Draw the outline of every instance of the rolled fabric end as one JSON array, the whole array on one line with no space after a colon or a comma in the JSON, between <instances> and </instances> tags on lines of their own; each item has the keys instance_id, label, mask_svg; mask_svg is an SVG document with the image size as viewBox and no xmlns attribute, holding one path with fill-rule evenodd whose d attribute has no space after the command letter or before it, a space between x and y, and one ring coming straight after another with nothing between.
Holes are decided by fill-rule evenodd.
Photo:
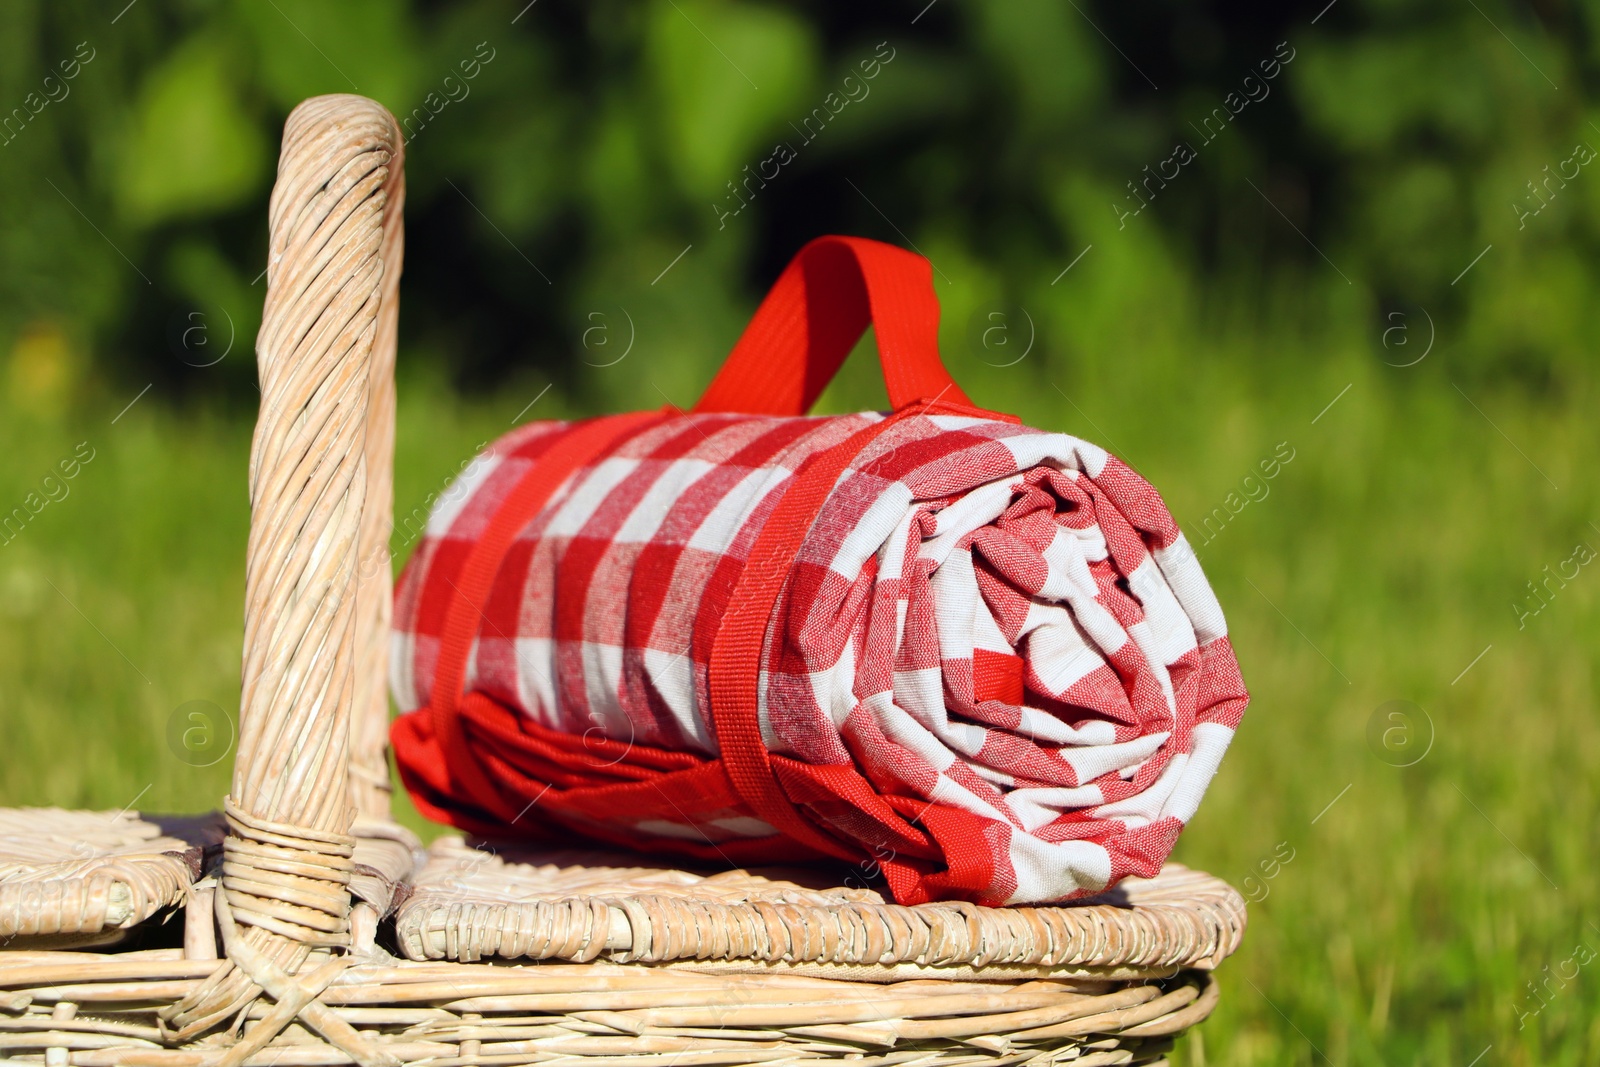
<instances>
[{"instance_id":1,"label":"rolled fabric end","mask_svg":"<svg viewBox=\"0 0 1600 1067\"><path fill-rule=\"evenodd\" d=\"M425 812L480 832L523 832L745 863L828 856L884 880L899 902L962 898L986 904L1045 903L1096 894L1126 876L1156 874L1216 770L1247 700L1221 612L1195 556L1154 489L1124 463L1082 440L978 416L916 413L887 425L873 413L832 418L685 415L644 429L602 459L579 468L517 535L482 606L459 708L464 742L442 752L432 727L440 623L466 555L516 485L569 427L535 423L501 439L440 501L398 591L395 640L396 748L403 775ZM789 824L755 803L709 678L713 646L754 548L808 462L857 435L868 440L840 471L799 536L763 630L754 690L762 769Z\"/></svg>"}]
</instances>

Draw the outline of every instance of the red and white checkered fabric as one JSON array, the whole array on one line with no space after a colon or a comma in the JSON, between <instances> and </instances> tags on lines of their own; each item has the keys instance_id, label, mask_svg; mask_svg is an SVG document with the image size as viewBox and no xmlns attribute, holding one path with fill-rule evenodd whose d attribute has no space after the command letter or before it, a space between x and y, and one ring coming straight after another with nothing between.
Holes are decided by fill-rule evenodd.
<instances>
[{"instance_id":1,"label":"red and white checkered fabric","mask_svg":"<svg viewBox=\"0 0 1600 1067\"><path fill-rule=\"evenodd\" d=\"M871 413L821 419L696 413L652 420L610 452L578 467L512 541L479 614L459 713L472 762L444 768L429 714L442 625L467 557L510 491L576 424L543 421L516 429L475 460L439 502L397 591L392 688L403 712L394 734L401 771L424 813L478 832L596 840L656 852L751 864L827 855L884 875L898 900L960 898L990 904L1061 901L1098 892L1127 875L1155 875L1214 774L1248 700L1220 609L1195 557L1155 490L1124 463L1085 441L992 418L909 413L869 442L840 474L795 554L765 632L757 697L759 730L781 792L817 835L809 844L759 818L725 768L708 673L713 641L752 546L803 462L885 418Z\"/></svg>"}]
</instances>

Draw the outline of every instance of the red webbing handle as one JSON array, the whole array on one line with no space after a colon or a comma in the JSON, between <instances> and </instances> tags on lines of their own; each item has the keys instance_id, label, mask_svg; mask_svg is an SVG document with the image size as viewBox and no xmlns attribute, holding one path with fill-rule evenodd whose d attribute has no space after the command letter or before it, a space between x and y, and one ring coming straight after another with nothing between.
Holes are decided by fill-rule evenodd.
<instances>
[{"instance_id":1,"label":"red webbing handle","mask_svg":"<svg viewBox=\"0 0 1600 1067\"><path fill-rule=\"evenodd\" d=\"M817 828L789 800L775 774L760 728L759 711L763 645L773 614L805 538L841 474L862 451L914 409L908 408L866 427L831 448L809 457L798 469L752 545L714 637L708 672L711 717L723 765L734 787L760 818L792 838L825 852L851 861L857 852Z\"/></svg>"},{"instance_id":2,"label":"red webbing handle","mask_svg":"<svg viewBox=\"0 0 1600 1067\"><path fill-rule=\"evenodd\" d=\"M933 290L931 266L923 256L880 242L854 237L824 236L807 243L784 270L693 411L796 416L807 414L869 324L875 326L882 372L891 406L897 409L920 399L936 398L959 405L971 405L942 364L937 345L939 306Z\"/></svg>"}]
</instances>

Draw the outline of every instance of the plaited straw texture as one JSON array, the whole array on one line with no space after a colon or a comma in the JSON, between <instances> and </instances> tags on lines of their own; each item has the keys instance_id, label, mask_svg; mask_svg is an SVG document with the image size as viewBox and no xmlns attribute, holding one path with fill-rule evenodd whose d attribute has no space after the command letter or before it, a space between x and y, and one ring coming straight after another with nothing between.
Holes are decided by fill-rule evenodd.
<instances>
[{"instance_id":1,"label":"plaited straw texture","mask_svg":"<svg viewBox=\"0 0 1600 1067\"><path fill-rule=\"evenodd\" d=\"M1134 983L1064 977L1002 983L918 978L887 985L771 973L719 975L693 969L706 966L549 962L531 968L439 963L356 964L336 973L320 988L319 1010L393 1061L428 1062L434 1067L534 1063L565 1067L705 1067L778 1061L835 1062L852 1067L989 1067L1163 1063L1173 1035L1207 1017L1217 1001L1217 987L1209 974L1198 970ZM0 954L0 1004L13 1014L0 1031L0 1052L15 1060L58 1047L77 1066L205 1067L222 1062L226 1043L213 1039L186 1049L165 1049L152 1004L191 992L205 981L207 964L161 950L111 955L33 952ZM245 1064L316 1065L357 1062L341 1048L317 1043L304 1031L284 1034L239 1060ZM272 1016L278 1006L259 1000L242 1011L246 1038Z\"/></svg>"},{"instance_id":2,"label":"plaited straw texture","mask_svg":"<svg viewBox=\"0 0 1600 1067\"><path fill-rule=\"evenodd\" d=\"M392 528L393 496L392 481L396 401L394 376L397 342L400 279L404 244L402 217L404 201L403 146L397 136L389 169L380 257L384 266L377 326L371 353L365 449L366 471L366 500L360 529L356 635L349 788L358 814L378 821L389 819L391 790L387 754L389 720L388 649L393 597L389 545Z\"/></svg>"},{"instance_id":3,"label":"plaited straw texture","mask_svg":"<svg viewBox=\"0 0 1600 1067\"><path fill-rule=\"evenodd\" d=\"M869 980L894 980L896 965L984 970L997 979L1019 977L1017 968L1115 972L1122 977L1168 974L1179 968L1210 968L1238 947L1244 927L1244 903L1235 890L1209 875L1171 865L1155 879L1127 879L1101 903L1067 907L985 908L956 901L901 907L866 889L809 888L783 878L736 870L703 877L679 870L598 866L592 854L582 866L562 866L572 855L550 857L556 862L520 862L447 838L439 841L396 921L399 944L409 958L471 961L483 957L661 962L688 959L752 964L823 965L815 972Z\"/></svg>"},{"instance_id":4,"label":"plaited straw texture","mask_svg":"<svg viewBox=\"0 0 1600 1067\"><path fill-rule=\"evenodd\" d=\"M248 555L240 738L227 812L230 826L218 913L226 937L233 917L249 950L263 961L254 971L296 974L312 950L347 944L353 810L348 787L358 610L357 577L365 498L370 361L380 316L383 222L399 136L392 119L378 104L357 97L329 96L306 101L288 118L271 206L267 299L257 347L262 401L250 466L252 523ZM226 961L193 996L164 1015L178 1037L191 1036L224 1019L257 994L260 984L237 963L241 949L229 943Z\"/></svg>"},{"instance_id":5,"label":"plaited straw texture","mask_svg":"<svg viewBox=\"0 0 1600 1067\"><path fill-rule=\"evenodd\" d=\"M132 812L91 812L45 809L0 809L0 938L23 937L26 945L81 943L117 938L119 932L180 901L200 868L201 846L164 833L161 827Z\"/></svg>"},{"instance_id":6,"label":"plaited straw texture","mask_svg":"<svg viewBox=\"0 0 1600 1067\"><path fill-rule=\"evenodd\" d=\"M372 819L359 815L352 829L355 839L350 887L352 896L371 903L379 917L388 915L398 894L408 893L413 873L421 867L422 846L415 833L387 819Z\"/></svg>"}]
</instances>

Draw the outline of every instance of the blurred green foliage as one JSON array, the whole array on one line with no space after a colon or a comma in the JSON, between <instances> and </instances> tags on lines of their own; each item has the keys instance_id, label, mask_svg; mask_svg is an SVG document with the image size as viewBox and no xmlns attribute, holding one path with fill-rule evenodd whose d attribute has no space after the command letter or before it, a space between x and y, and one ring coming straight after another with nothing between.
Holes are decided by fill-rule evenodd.
<instances>
[{"instance_id":1,"label":"blurred green foliage","mask_svg":"<svg viewBox=\"0 0 1600 1067\"><path fill-rule=\"evenodd\" d=\"M945 358L975 400L1107 445L1159 485L1215 583L1255 699L1221 773L1176 854L1251 891L1251 927L1215 1017L1174 1053L1174 1064L1590 1065L1600 1057L1600 971L1549 979L1580 943L1600 950L1600 785L1600 581L1587 568L1523 616L1545 569L1600 541L1595 321L1600 182L1579 146L1600 146L1600 39L1593 4L1348 0L1305 8L984 0L859 5L678 0L426 4L362 0L117 0L105 5L17 1L0 46L0 508L22 502L82 442L97 458L0 551L0 802L185 809L214 806L227 786L227 761L199 768L167 751L166 722L186 700L236 707L253 361L276 137L289 108L309 94L360 91L389 105L407 130L407 258L403 297L397 513L416 517L474 450L518 420L693 402L771 279L806 238L839 231L915 245L935 263ZM1394 699L1426 709L1428 755L1405 768L1372 749L1368 725ZM822 401L828 411L883 403L871 361L855 358ZM1239 511L1240 481L1286 445L1296 459Z\"/></svg>"},{"instance_id":2,"label":"blurred green foliage","mask_svg":"<svg viewBox=\"0 0 1600 1067\"><path fill-rule=\"evenodd\" d=\"M288 108L311 94L357 90L390 106L408 133L407 359L443 365L450 380L478 389L535 371L597 406L688 401L777 267L809 236L835 230L915 243L935 257L942 285L983 296L966 307L952 289L949 334L972 356L967 320L984 301L1033 309L1052 338L1073 338L1085 316L1130 315L1152 276L1178 277L1185 298L1164 309L1167 320L1202 329L1208 316L1280 307L1305 318L1354 316L1377 339L1390 311L1425 307L1452 340L1452 359L1474 379L1556 390L1583 366L1596 273L1600 186L1587 172L1547 180L1580 142L1600 143L1583 87L1600 73L1589 9L1343 1L1320 13L1154 3L1138 9L1023 0L884 6L662 0L507 8L508 0L443 5L362 0L142 0L119 14L81 3L13 3L0 75L0 354L28 329L53 324L121 385L148 382L248 399L274 142ZM653 374L598 377L585 370L587 330L622 310L651 357ZM226 325L239 355L214 368L189 349ZM1090 244L1078 288L1051 287L1062 268ZM1150 180L1182 143L1197 157L1169 179ZM1453 280L1490 243L1487 268ZM779 144L790 150L774 177L768 163ZM84 55L70 81L58 67Z\"/></svg>"}]
</instances>

